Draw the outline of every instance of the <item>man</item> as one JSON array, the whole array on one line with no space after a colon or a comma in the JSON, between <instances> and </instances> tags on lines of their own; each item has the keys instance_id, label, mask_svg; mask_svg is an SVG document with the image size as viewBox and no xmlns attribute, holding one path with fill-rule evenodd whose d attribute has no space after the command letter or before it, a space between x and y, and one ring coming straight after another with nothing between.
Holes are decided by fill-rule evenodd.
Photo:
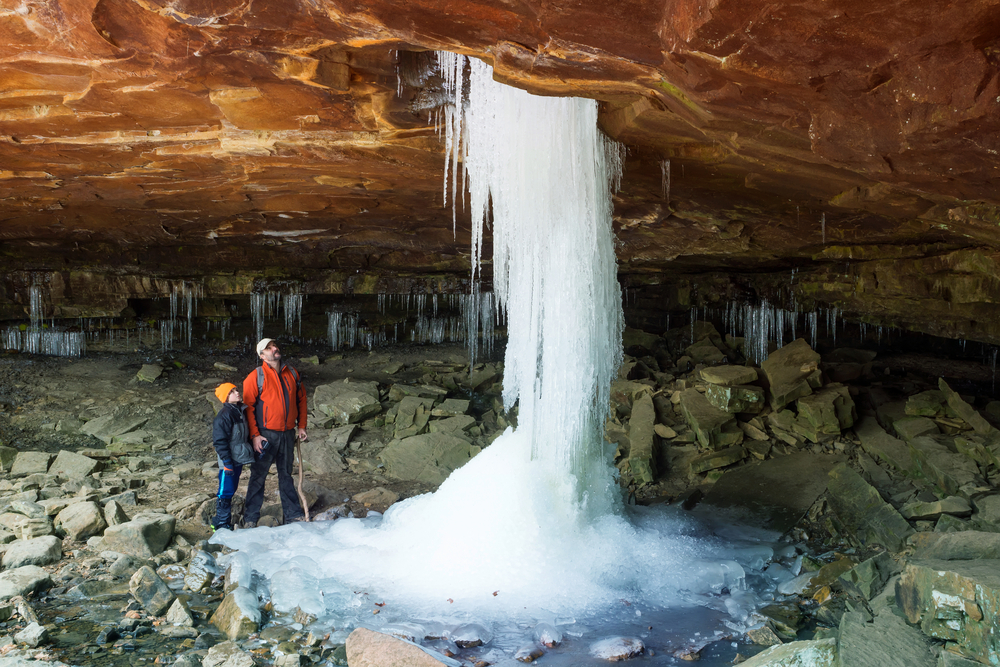
<instances>
[{"instance_id":1,"label":"man","mask_svg":"<svg viewBox=\"0 0 1000 667\"><path fill-rule=\"evenodd\" d=\"M253 447L259 459L251 465L244 516L244 527L256 527L263 501L265 481L273 462L277 469L283 520L285 524L305 519L292 475L296 438L304 442L308 437L306 432L307 406L306 391L296 370L282 363L279 345L273 339L265 338L256 345L256 352L264 363L245 378L243 386L244 403L248 406L247 414Z\"/></svg>"}]
</instances>

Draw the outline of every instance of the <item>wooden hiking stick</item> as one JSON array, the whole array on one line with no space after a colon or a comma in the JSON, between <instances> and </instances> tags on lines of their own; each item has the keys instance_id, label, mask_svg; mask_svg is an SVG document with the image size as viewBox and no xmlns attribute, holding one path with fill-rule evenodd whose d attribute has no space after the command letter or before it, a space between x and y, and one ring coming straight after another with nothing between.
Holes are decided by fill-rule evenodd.
<instances>
[{"instance_id":1,"label":"wooden hiking stick","mask_svg":"<svg viewBox=\"0 0 1000 667\"><path fill-rule=\"evenodd\" d=\"M304 476L304 464L302 456L300 440L296 436L296 449L299 461L298 480L296 486L301 505L304 511L306 522L311 522L310 515L307 499L302 489L302 487Z\"/></svg>"}]
</instances>

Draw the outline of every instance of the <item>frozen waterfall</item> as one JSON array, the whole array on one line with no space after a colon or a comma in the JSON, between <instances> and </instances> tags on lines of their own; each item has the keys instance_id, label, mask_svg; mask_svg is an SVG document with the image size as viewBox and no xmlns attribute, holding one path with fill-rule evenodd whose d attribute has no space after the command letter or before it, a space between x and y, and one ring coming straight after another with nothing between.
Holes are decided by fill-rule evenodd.
<instances>
[{"instance_id":1,"label":"frozen waterfall","mask_svg":"<svg viewBox=\"0 0 1000 667\"><path fill-rule=\"evenodd\" d=\"M503 395L505 406L519 405L519 423L446 480L436 492L397 503L384 516L219 533L212 539L238 550L236 558L271 582L259 592L281 613L298 607L319 617L315 622L341 640L356 625L389 631L402 625L428 629L474 623L490 627L500 658L509 660L530 627L557 626L571 636L587 635L585 624L646 626L642 615L705 594L729 596L716 607L745 620L753 595L745 593L745 573L735 552L706 537L691 517L678 512L624 507L603 433L612 382L621 362L622 309L611 223L611 193L620 176L622 149L598 131L595 100L538 97L494 82L489 65L452 55L442 59L454 101L446 121L452 196L462 196L456 164L464 164L473 225L473 253L478 264L486 216L492 213L494 298L509 320ZM760 546L753 557L764 563L773 555L770 547Z\"/></svg>"}]
</instances>

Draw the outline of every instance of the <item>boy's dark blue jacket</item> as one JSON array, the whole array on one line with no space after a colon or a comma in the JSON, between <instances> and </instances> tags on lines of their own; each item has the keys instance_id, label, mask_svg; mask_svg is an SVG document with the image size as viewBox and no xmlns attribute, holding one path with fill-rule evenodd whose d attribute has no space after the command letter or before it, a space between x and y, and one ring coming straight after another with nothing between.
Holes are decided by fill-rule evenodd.
<instances>
[{"instance_id":1,"label":"boy's dark blue jacket","mask_svg":"<svg viewBox=\"0 0 1000 667\"><path fill-rule=\"evenodd\" d=\"M248 441L249 433L249 426L246 415L246 406L242 403L224 403L213 422L213 444L219 457L227 467L233 466L232 443Z\"/></svg>"}]
</instances>

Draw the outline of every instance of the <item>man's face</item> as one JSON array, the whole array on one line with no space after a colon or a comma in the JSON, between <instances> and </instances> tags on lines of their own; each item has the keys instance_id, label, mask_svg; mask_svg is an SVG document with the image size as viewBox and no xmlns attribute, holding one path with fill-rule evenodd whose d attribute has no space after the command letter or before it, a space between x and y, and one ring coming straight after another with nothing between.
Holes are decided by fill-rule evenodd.
<instances>
[{"instance_id":1,"label":"man's face","mask_svg":"<svg viewBox=\"0 0 1000 667\"><path fill-rule=\"evenodd\" d=\"M281 354L279 346L275 341L271 341L260 354L260 358L266 362L275 362L281 359Z\"/></svg>"}]
</instances>

